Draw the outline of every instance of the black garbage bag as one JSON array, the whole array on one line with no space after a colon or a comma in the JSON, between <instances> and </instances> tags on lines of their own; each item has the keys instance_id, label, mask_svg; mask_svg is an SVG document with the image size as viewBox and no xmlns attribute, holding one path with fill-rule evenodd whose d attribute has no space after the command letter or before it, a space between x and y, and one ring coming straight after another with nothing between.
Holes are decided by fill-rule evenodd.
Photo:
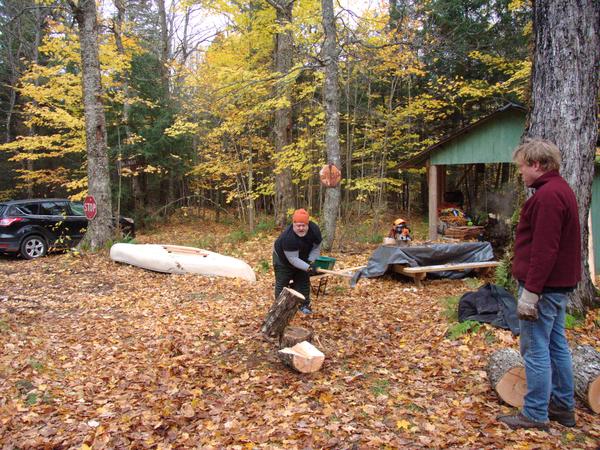
<instances>
[{"instance_id":1,"label":"black garbage bag","mask_svg":"<svg viewBox=\"0 0 600 450\"><path fill-rule=\"evenodd\" d=\"M517 337L520 333L517 312L517 303L514 297L505 289L500 286L494 285L490 283L486 283L476 291L465 293L459 301L458 308L458 316L459 322L463 322L467 320L471 320L484 323L489 323L497 327L510 330Z\"/></svg>"}]
</instances>

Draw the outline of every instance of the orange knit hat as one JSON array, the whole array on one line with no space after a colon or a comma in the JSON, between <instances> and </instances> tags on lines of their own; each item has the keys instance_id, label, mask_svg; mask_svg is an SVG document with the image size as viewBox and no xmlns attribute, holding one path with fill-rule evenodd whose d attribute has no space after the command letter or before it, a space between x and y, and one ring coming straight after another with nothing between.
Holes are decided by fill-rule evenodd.
<instances>
[{"instance_id":1,"label":"orange knit hat","mask_svg":"<svg viewBox=\"0 0 600 450\"><path fill-rule=\"evenodd\" d=\"M292 217L292 222L299 223L303 223L308 224L309 222L309 216L308 212L304 209L297 209L294 213Z\"/></svg>"}]
</instances>

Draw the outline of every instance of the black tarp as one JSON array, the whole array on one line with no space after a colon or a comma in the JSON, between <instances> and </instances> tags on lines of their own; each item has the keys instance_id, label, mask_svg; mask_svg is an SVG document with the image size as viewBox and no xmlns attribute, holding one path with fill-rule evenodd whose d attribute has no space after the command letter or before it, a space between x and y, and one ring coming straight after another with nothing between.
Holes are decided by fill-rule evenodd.
<instances>
[{"instance_id":1,"label":"black tarp","mask_svg":"<svg viewBox=\"0 0 600 450\"><path fill-rule=\"evenodd\" d=\"M465 293L459 301L458 308L458 318L459 322L463 322L467 320L473 320L478 322L489 323L495 326L505 329L510 329L515 336L519 335L519 320L517 314L517 301L510 293L500 286L486 283L476 291Z\"/></svg>"},{"instance_id":2,"label":"black tarp","mask_svg":"<svg viewBox=\"0 0 600 450\"><path fill-rule=\"evenodd\" d=\"M463 243L441 243L405 246L383 245L377 248L370 257L366 267L356 272L351 281L351 286L355 286L361 277L371 278L380 276L386 273L391 264L400 264L413 267L457 263L490 261L494 259L493 251L490 242L465 242ZM433 272L426 274L430 278L445 278L458 279L466 276L472 271L455 271Z\"/></svg>"}]
</instances>

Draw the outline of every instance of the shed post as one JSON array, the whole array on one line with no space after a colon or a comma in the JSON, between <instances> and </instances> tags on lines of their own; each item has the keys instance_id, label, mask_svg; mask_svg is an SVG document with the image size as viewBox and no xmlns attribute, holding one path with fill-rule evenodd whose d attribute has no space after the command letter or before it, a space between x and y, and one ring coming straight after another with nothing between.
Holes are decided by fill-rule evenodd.
<instances>
[{"instance_id":1,"label":"shed post","mask_svg":"<svg viewBox=\"0 0 600 450\"><path fill-rule=\"evenodd\" d=\"M437 239L438 208L439 200L439 169L437 165L431 165L428 160L428 208L429 230L429 239L433 240Z\"/></svg>"}]
</instances>

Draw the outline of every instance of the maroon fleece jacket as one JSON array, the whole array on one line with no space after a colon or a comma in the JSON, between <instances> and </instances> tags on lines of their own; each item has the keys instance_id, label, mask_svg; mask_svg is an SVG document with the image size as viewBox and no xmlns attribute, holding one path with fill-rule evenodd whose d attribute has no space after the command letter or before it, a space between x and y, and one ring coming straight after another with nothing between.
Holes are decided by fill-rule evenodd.
<instances>
[{"instance_id":1,"label":"maroon fleece jacket","mask_svg":"<svg viewBox=\"0 0 600 450\"><path fill-rule=\"evenodd\" d=\"M525 203L522 209L516 232L512 273L514 277L525 284L525 288L534 293L541 293L544 288L572 288L581 280L581 241L577 202L573 191L557 171L548 171L541 176L530 186L537 190Z\"/></svg>"}]
</instances>

